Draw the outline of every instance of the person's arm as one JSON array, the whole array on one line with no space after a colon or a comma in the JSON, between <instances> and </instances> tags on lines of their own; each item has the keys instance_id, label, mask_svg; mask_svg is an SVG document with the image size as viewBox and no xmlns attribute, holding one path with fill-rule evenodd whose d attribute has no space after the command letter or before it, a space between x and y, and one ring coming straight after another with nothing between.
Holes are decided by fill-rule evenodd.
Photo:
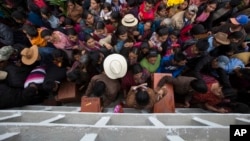
<instances>
[{"instance_id":1,"label":"person's arm","mask_svg":"<svg viewBox=\"0 0 250 141\"><path fill-rule=\"evenodd\" d=\"M220 68L217 68L216 71L219 76L218 79L219 83L224 87L231 87L231 86L230 82L229 77L224 69Z\"/></svg>"},{"instance_id":2,"label":"person's arm","mask_svg":"<svg viewBox=\"0 0 250 141\"><path fill-rule=\"evenodd\" d=\"M212 61L213 57L209 55L207 55L202 58L201 59L196 65L194 69L194 74L197 79L202 79L200 71L202 70L202 68L210 62Z\"/></svg>"},{"instance_id":3,"label":"person's arm","mask_svg":"<svg viewBox=\"0 0 250 141\"><path fill-rule=\"evenodd\" d=\"M215 112L222 113L226 113L229 111L223 108L217 108L213 106L208 104L209 103L205 103L205 107L209 110Z\"/></svg>"},{"instance_id":4,"label":"person's arm","mask_svg":"<svg viewBox=\"0 0 250 141\"><path fill-rule=\"evenodd\" d=\"M159 81L157 85L157 88L161 88L162 87L167 83L171 83L174 78L173 78L170 76L166 76L162 77Z\"/></svg>"},{"instance_id":5,"label":"person's arm","mask_svg":"<svg viewBox=\"0 0 250 141\"><path fill-rule=\"evenodd\" d=\"M90 96L93 91L93 87L94 87L95 80L92 78L90 82L84 95L85 96Z\"/></svg>"},{"instance_id":6,"label":"person's arm","mask_svg":"<svg viewBox=\"0 0 250 141\"><path fill-rule=\"evenodd\" d=\"M106 46L111 44L111 40L112 36L110 35L108 35L108 36L100 40L99 43L101 46L105 46L106 48Z\"/></svg>"},{"instance_id":7,"label":"person's arm","mask_svg":"<svg viewBox=\"0 0 250 141\"><path fill-rule=\"evenodd\" d=\"M130 90L127 95L126 101L126 105L130 108L135 108L136 107L135 100L135 91L131 89Z\"/></svg>"}]
</instances>

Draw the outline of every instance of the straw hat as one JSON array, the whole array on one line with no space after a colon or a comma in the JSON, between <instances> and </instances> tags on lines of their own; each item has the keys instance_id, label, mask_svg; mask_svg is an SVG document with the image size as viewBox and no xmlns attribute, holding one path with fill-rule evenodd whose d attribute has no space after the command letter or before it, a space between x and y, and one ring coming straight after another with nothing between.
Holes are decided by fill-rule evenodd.
<instances>
[{"instance_id":1,"label":"straw hat","mask_svg":"<svg viewBox=\"0 0 250 141\"><path fill-rule=\"evenodd\" d=\"M127 27L133 27L137 25L138 24L138 20L135 16L134 18L134 15L130 14L128 14L123 17L121 22L123 23L121 24Z\"/></svg>"},{"instance_id":2,"label":"straw hat","mask_svg":"<svg viewBox=\"0 0 250 141\"><path fill-rule=\"evenodd\" d=\"M37 61L39 56L38 47L35 45L29 48L24 48L21 52L21 53L22 58L21 59L23 63L27 65L31 65Z\"/></svg>"},{"instance_id":3,"label":"straw hat","mask_svg":"<svg viewBox=\"0 0 250 141\"><path fill-rule=\"evenodd\" d=\"M214 39L219 43L225 45L229 45L230 44L230 40L228 39L228 35L227 34L222 32L219 32L214 35Z\"/></svg>"},{"instance_id":4,"label":"straw hat","mask_svg":"<svg viewBox=\"0 0 250 141\"><path fill-rule=\"evenodd\" d=\"M119 54L112 54L108 56L105 59L103 64L104 70L107 76L111 79L116 79L124 77L127 71L127 62L125 58L121 55Z\"/></svg>"}]
</instances>

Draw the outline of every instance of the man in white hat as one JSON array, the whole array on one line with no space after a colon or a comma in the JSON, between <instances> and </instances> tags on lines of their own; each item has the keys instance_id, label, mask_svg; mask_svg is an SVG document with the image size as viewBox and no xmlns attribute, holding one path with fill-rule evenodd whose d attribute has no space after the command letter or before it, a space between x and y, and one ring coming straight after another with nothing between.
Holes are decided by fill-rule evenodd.
<instances>
[{"instance_id":1,"label":"man in white hat","mask_svg":"<svg viewBox=\"0 0 250 141\"><path fill-rule=\"evenodd\" d=\"M105 107L107 106L116 100L118 93L119 92L121 87L118 79L124 76L126 76L125 75L127 71L127 64L126 60L122 55L118 54L111 54L105 58L103 65L104 69L104 72L98 75L93 76L84 95L84 96L88 96L101 97L103 100L103 106Z\"/></svg>"}]
</instances>

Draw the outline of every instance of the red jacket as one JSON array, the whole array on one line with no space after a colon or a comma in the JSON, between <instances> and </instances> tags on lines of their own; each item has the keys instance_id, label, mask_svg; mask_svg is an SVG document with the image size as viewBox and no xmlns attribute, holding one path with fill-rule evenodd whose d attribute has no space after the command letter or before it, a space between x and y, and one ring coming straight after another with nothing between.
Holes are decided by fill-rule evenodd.
<instances>
[{"instance_id":1,"label":"red jacket","mask_svg":"<svg viewBox=\"0 0 250 141\"><path fill-rule=\"evenodd\" d=\"M154 20L154 16L155 10L153 7L150 11L146 12L144 10L145 6L145 2L141 4L139 8L139 13L138 18L142 21L150 21L148 20L153 21Z\"/></svg>"}]
</instances>

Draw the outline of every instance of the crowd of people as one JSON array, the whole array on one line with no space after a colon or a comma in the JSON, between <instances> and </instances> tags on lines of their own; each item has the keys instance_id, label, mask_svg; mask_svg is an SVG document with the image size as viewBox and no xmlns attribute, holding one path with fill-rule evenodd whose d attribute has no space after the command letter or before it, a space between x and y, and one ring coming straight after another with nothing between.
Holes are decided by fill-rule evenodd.
<instances>
[{"instance_id":1,"label":"crowd of people","mask_svg":"<svg viewBox=\"0 0 250 141\"><path fill-rule=\"evenodd\" d=\"M244 0L72 0L60 1L61 5L57 5L49 0L2 0L0 14L0 109L43 103L48 97L57 95L62 83L66 81L74 83L81 96L101 97L104 107L108 107L120 97L123 106L131 108L144 109L151 111L155 103L168 93L165 83L173 85L176 107L200 107L214 112L225 113L232 112L249 113L250 99L250 70L249 66L250 56L250 18L250 0ZM159 82L156 88L152 88L152 77L154 73L168 73L172 76L164 76Z\"/></svg>"}]
</instances>

